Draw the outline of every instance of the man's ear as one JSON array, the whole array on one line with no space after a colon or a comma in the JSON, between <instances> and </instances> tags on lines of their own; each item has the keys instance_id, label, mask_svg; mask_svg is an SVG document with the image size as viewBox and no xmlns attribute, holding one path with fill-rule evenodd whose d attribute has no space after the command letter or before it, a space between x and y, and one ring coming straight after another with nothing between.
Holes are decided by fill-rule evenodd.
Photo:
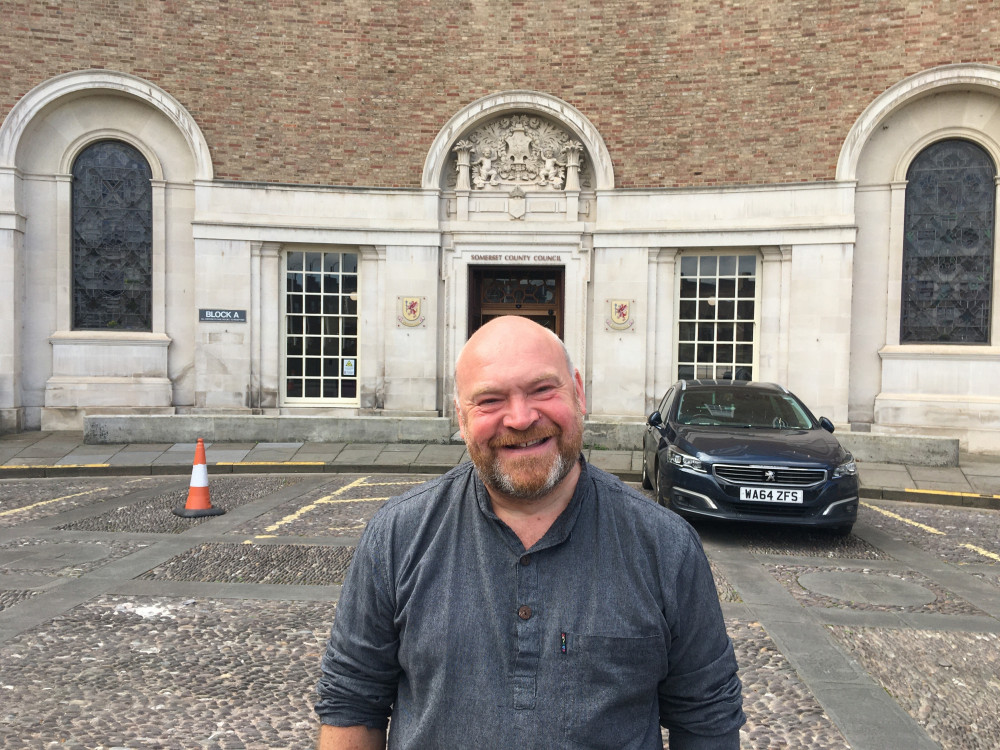
<instances>
[{"instance_id":1,"label":"man's ear","mask_svg":"<svg viewBox=\"0 0 1000 750\"><path fill-rule=\"evenodd\" d=\"M587 413L586 404L586 398L584 385L578 369L574 369L574 385L581 413L585 415Z\"/></svg>"},{"instance_id":2,"label":"man's ear","mask_svg":"<svg viewBox=\"0 0 1000 750\"><path fill-rule=\"evenodd\" d=\"M464 416L460 407L457 396L453 399L456 415L458 420L460 437L465 441L465 431Z\"/></svg>"}]
</instances>

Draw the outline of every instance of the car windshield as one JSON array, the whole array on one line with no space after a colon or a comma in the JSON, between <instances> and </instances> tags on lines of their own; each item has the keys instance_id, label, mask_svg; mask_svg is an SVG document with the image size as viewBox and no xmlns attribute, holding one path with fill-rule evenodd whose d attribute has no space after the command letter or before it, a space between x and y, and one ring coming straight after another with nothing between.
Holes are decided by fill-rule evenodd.
<instances>
[{"instance_id":1,"label":"car windshield","mask_svg":"<svg viewBox=\"0 0 1000 750\"><path fill-rule=\"evenodd\" d=\"M730 387L700 388L683 392L680 396L677 409L677 422L682 424L746 428L809 429L814 426L812 420L797 400L789 394Z\"/></svg>"}]
</instances>

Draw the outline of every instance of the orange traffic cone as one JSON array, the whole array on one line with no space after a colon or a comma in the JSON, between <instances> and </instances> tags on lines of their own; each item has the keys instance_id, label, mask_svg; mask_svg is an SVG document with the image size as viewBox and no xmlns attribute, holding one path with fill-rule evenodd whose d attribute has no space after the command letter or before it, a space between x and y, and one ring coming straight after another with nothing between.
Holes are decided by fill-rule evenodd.
<instances>
[{"instance_id":1,"label":"orange traffic cone","mask_svg":"<svg viewBox=\"0 0 1000 750\"><path fill-rule=\"evenodd\" d=\"M210 500L206 456L203 438L198 438L195 453L189 490L186 503L183 507L177 506L172 510L176 515L187 518L220 515L226 512L221 509L213 508Z\"/></svg>"}]
</instances>

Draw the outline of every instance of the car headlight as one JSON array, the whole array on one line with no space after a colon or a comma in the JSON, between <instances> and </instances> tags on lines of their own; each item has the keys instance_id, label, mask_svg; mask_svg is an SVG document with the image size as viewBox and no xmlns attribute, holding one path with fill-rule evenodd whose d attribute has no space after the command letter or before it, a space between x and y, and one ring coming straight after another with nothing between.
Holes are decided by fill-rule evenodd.
<instances>
[{"instance_id":1,"label":"car headlight","mask_svg":"<svg viewBox=\"0 0 1000 750\"><path fill-rule=\"evenodd\" d=\"M834 470L833 475L834 478L838 478L852 476L857 476L857 467L854 459L851 456L848 460L841 464Z\"/></svg>"},{"instance_id":2,"label":"car headlight","mask_svg":"<svg viewBox=\"0 0 1000 750\"><path fill-rule=\"evenodd\" d=\"M707 469L701 461L687 454L680 451L671 445L669 448L668 459L670 463L676 466L702 473L707 473Z\"/></svg>"}]
</instances>

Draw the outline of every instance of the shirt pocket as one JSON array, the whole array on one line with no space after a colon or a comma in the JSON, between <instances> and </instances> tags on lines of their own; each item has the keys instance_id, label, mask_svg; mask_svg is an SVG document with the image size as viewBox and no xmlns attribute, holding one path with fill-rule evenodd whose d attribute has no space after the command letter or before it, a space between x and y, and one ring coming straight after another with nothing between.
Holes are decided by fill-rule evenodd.
<instances>
[{"instance_id":1,"label":"shirt pocket","mask_svg":"<svg viewBox=\"0 0 1000 750\"><path fill-rule=\"evenodd\" d=\"M561 677L559 690L565 701L564 727L570 746L593 748L624 748L659 747L659 721L658 684L666 675L666 649L662 636L638 637L614 637L566 633L566 650L559 655ZM653 744L648 744L651 737L655 739Z\"/></svg>"}]
</instances>

